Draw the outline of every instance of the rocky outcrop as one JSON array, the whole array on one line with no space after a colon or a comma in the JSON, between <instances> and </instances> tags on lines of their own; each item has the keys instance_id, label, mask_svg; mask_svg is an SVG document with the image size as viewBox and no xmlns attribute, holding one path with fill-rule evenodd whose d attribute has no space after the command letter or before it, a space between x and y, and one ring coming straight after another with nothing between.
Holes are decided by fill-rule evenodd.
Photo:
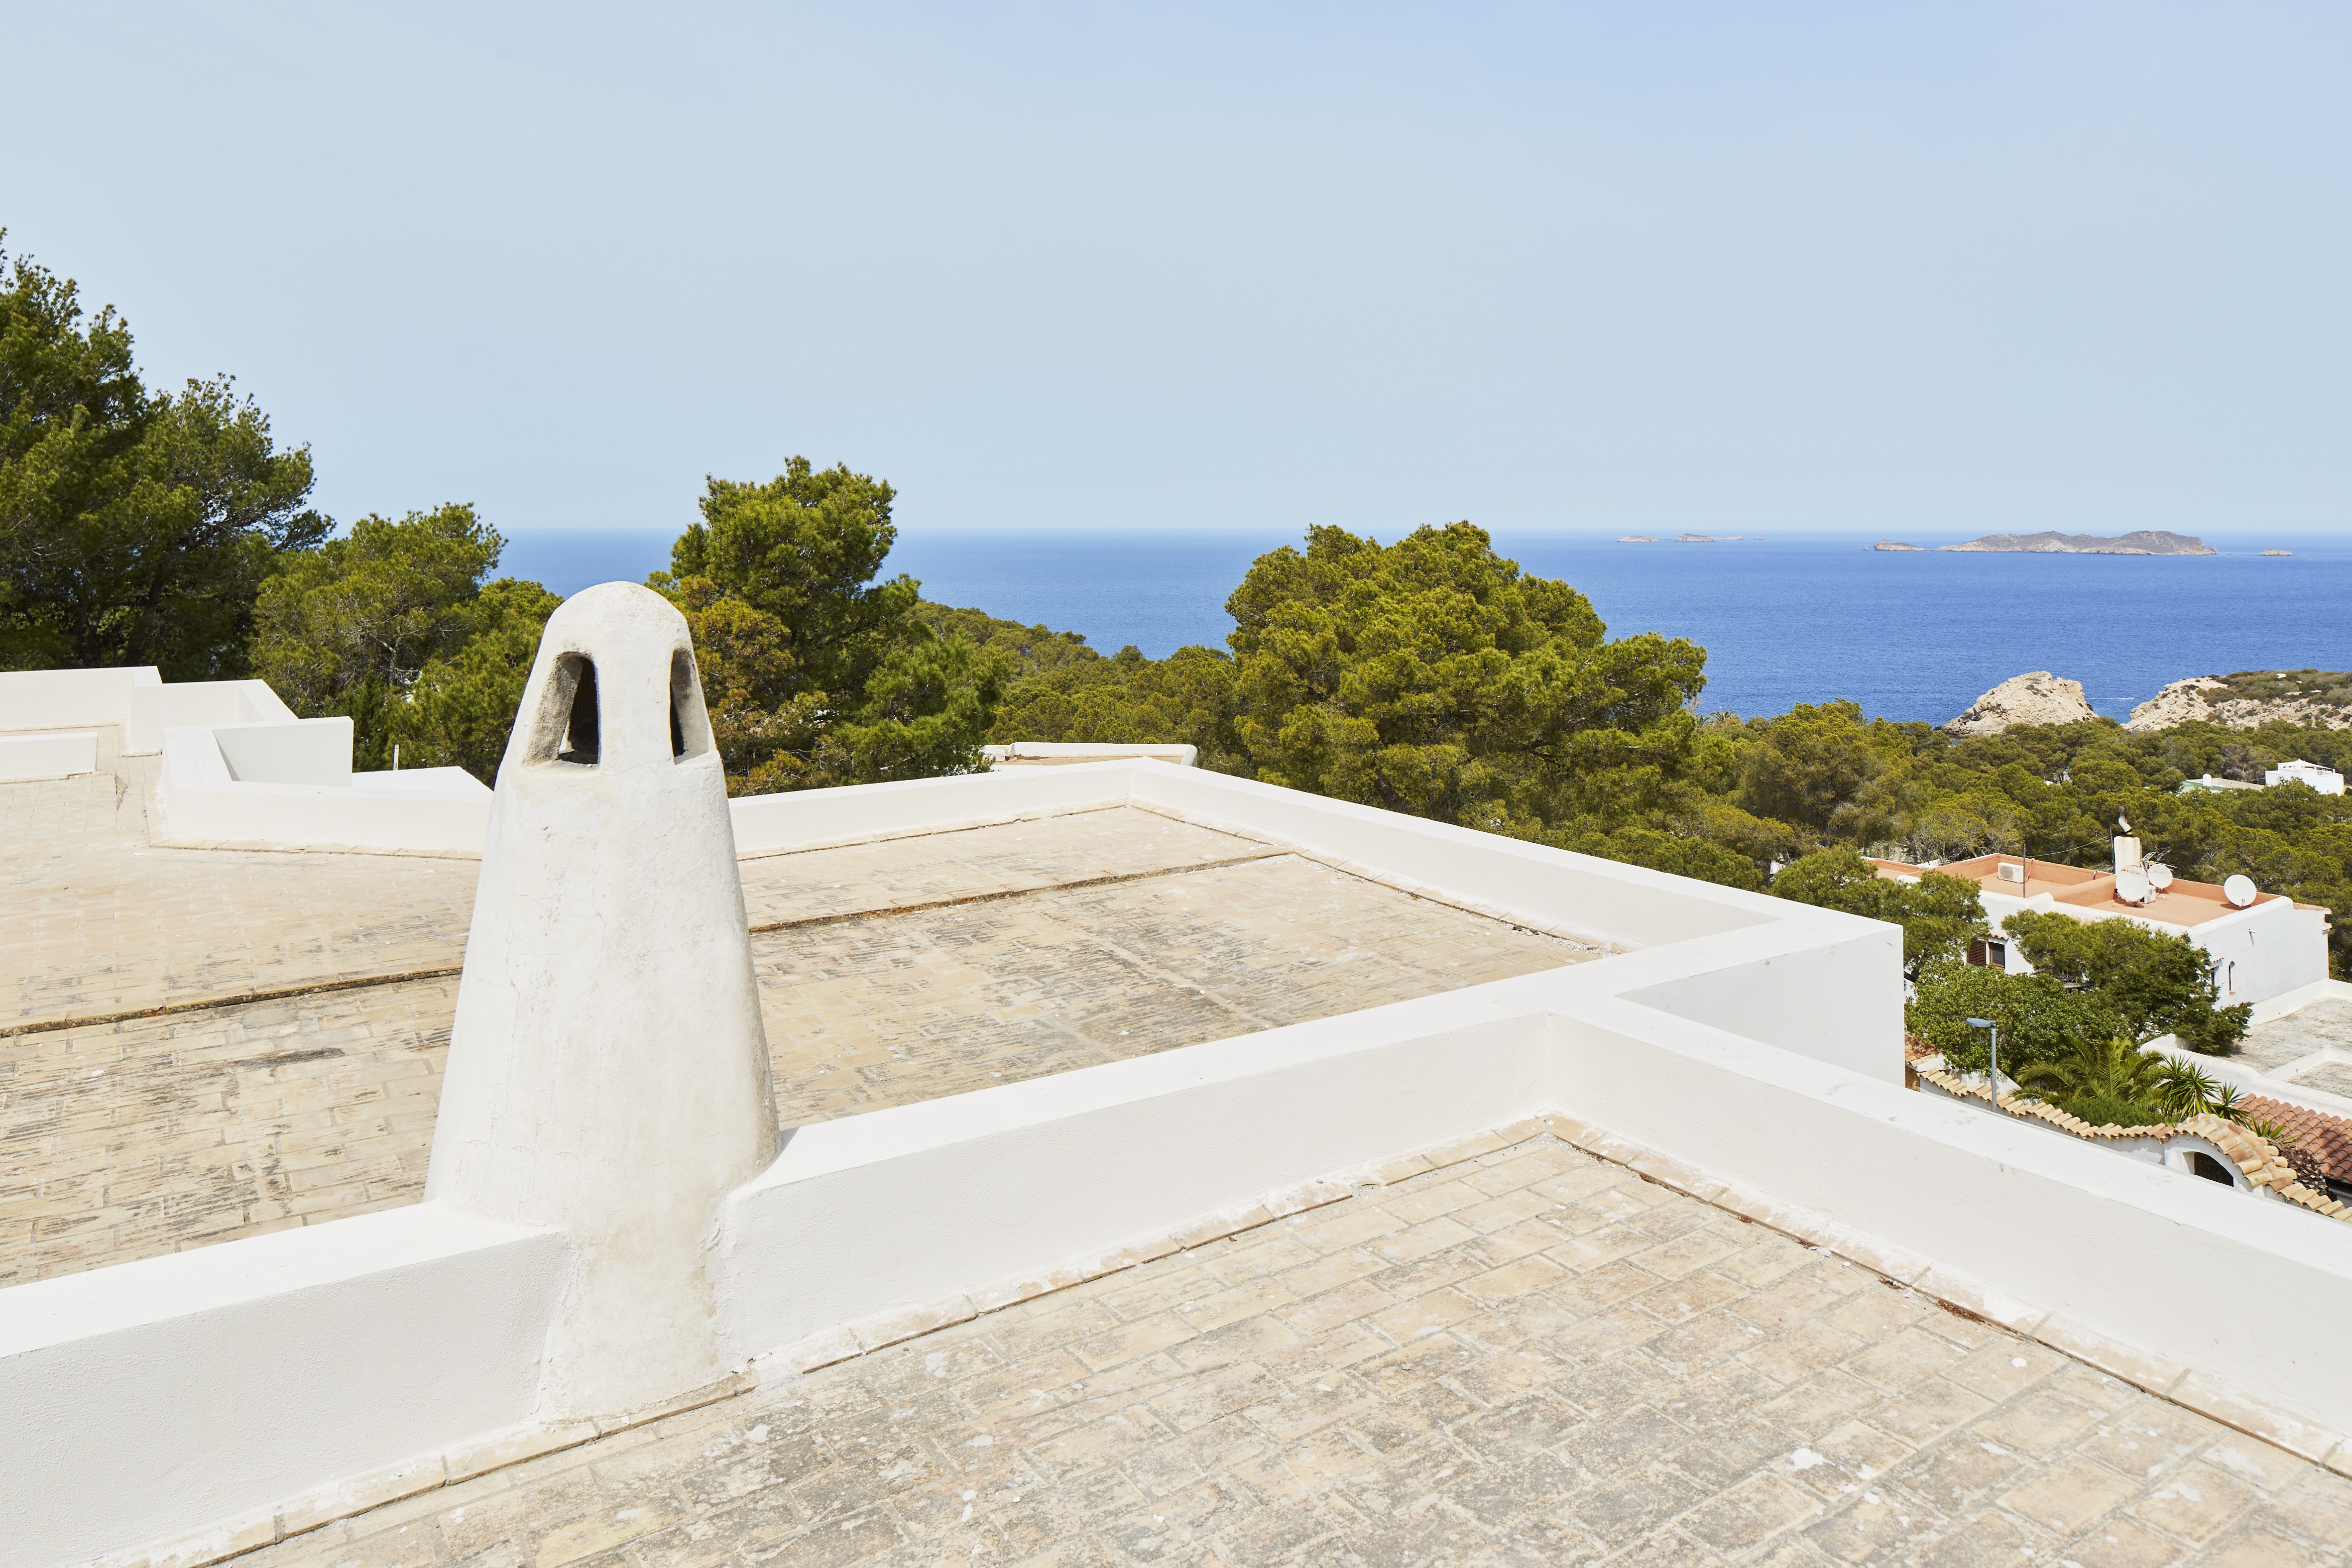
<instances>
[{"instance_id":1,"label":"rocky outcrop","mask_svg":"<svg viewBox=\"0 0 2352 1568\"><path fill-rule=\"evenodd\" d=\"M2157 731L2191 721L2211 721L2215 717L2207 693L2223 693L2229 689L2224 682L2210 676L2175 681L2165 686L2154 698L2135 707L2124 727L2134 732Z\"/></svg>"},{"instance_id":2,"label":"rocky outcrop","mask_svg":"<svg viewBox=\"0 0 2352 1568\"><path fill-rule=\"evenodd\" d=\"M1880 541L1872 547L1874 550L1885 552L1920 552L1924 548L1917 545L1888 539Z\"/></svg>"},{"instance_id":3,"label":"rocky outcrop","mask_svg":"<svg viewBox=\"0 0 2352 1568\"><path fill-rule=\"evenodd\" d=\"M1941 551L2023 553L2074 553L2152 556L2210 556L2220 553L2197 538L2162 530L2139 530L2119 536L2062 535L2051 530L2032 534L1996 534L1958 544L1937 547Z\"/></svg>"},{"instance_id":4,"label":"rocky outcrop","mask_svg":"<svg viewBox=\"0 0 2352 1568\"><path fill-rule=\"evenodd\" d=\"M2348 703L2345 674L2312 671L2275 675L2252 671L2226 677L2194 677L2170 683L2153 698L2134 708L2125 728L2136 732L2158 731L2189 722L2210 722L2232 729L2252 729L2273 722L2335 729L2352 728L2352 703Z\"/></svg>"},{"instance_id":5,"label":"rocky outcrop","mask_svg":"<svg viewBox=\"0 0 2352 1568\"><path fill-rule=\"evenodd\" d=\"M2015 676L1983 695L1969 709L1940 727L1943 732L1957 738L1997 735L2016 725L2063 725L2095 718L2081 684L2042 670Z\"/></svg>"}]
</instances>

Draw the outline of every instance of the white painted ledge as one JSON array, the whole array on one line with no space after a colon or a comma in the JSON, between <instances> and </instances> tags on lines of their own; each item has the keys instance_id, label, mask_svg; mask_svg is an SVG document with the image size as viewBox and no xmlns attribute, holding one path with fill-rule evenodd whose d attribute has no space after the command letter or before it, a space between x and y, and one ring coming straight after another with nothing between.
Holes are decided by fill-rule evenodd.
<instances>
[{"instance_id":1,"label":"white painted ledge","mask_svg":"<svg viewBox=\"0 0 2352 1568\"><path fill-rule=\"evenodd\" d=\"M97 735L94 729L0 735L0 783L62 779L97 771Z\"/></svg>"},{"instance_id":2,"label":"white painted ledge","mask_svg":"<svg viewBox=\"0 0 2352 1568\"><path fill-rule=\"evenodd\" d=\"M561 1235L496 1224L430 1203L0 1290L0 1568L49 1568L184 1532L526 1419L536 1397L540 1355L569 1248Z\"/></svg>"}]
</instances>

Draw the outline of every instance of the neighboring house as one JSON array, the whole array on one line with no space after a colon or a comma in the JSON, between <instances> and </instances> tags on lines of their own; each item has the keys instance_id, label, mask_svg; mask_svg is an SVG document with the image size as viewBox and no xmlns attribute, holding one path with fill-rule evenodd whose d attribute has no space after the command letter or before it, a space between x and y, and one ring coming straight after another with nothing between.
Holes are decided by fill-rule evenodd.
<instances>
[{"instance_id":1,"label":"neighboring house","mask_svg":"<svg viewBox=\"0 0 2352 1568\"><path fill-rule=\"evenodd\" d=\"M2098 871L2021 856L1989 855L1937 867L1874 860L1880 876L1912 882L1931 870L1975 882L1994 936L1971 946L1966 961L2022 975L2032 971L2015 945L2000 935L2009 915L2023 910L2056 913L2084 921L2126 917L2158 932L2185 936L2210 956L2221 1006L2266 1002L2327 979L2327 911L2322 906L2300 904L2283 894L2257 892L2244 906L2234 905L2221 886L2174 877L2159 891L2149 885L2136 839L2116 840L2120 871ZM2145 894L2137 901L2126 901L2126 891Z\"/></svg>"},{"instance_id":2,"label":"neighboring house","mask_svg":"<svg viewBox=\"0 0 2352 1568\"><path fill-rule=\"evenodd\" d=\"M2352 1219L2352 1210L2336 1193L2337 1183L2324 1176L2320 1166L2303 1161L2247 1126L2208 1113L2176 1123L2144 1126L2095 1125L2042 1101L2020 1093L2003 1092L1998 1107L2004 1113L2168 1169L2339 1219ZM1988 1097L1984 1086L1945 1070L1940 1055L1911 1063L1921 1092L1980 1103ZM2329 1132L2338 1140L2352 1133L2352 1123L2263 1100L2252 1114L2287 1124L2275 1112L2290 1112L2330 1124ZM2299 1152L2305 1145L2300 1133L2289 1145Z\"/></svg>"},{"instance_id":3,"label":"neighboring house","mask_svg":"<svg viewBox=\"0 0 2352 1568\"><path fill-rule=\"evenodd\" d=\"M2184 782L2174 791L2178 794L2260 789L2290 782L2302 782L2322 795L2342 796L2346 790L2342 773L2319 764L2295 759L2265 772L2263 783L2259 785L2247 781L2220 778L2209 773Z\"/></svg>"},{"instance_id":4,"label":"neighboring house","mask_svg":"<svg viewBox=\"0 0 2352 1568\"><path fill-rule=\"evenodd\" d=\"M2341 796L2345 793L2345 781L2341 773L2332 768L2296 758L2265 773L2265 787L2274 787L2285 782L2301 782L2322 795Z\"/></svg>"}]
</instances>

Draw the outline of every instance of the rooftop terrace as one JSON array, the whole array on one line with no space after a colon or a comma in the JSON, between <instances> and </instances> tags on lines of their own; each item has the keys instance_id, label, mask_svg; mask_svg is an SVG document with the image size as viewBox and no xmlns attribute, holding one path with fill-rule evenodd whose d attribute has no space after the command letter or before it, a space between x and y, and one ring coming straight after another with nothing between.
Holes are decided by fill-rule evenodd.
<instances>
[{"instance_id":1,"label":"rooftop terrace","mask_svg":"<svg viewBox=\"0 0 2352 1568\"><path fill-rule=\"evenodd\" d=\"M109 773L0 788L0 897L14 913L1 953L24 978L0 1044L0 1285L412 1203L421 1191L478 862L404 856L173 850L151 843L144 804L154 762L109 751ZM1125 806L964 830L746 858L742 876L782 1124L795 1125L1303 1021L1593 958L1598 948L1448 906L1266 844Z\"/></svg>"},{"instance_id":2,"label":"rooftop terrace","mask_svg":"<svg viewBox=\"0 0 2352 1568\"><path fill-rule=\"evenodd\" d=\"M103 738L101 775L0 788L0 890L25 916L0 934L23 978L0 1035L0 1567L523 1563L1336 1563L2322 1562L2352 1547L2352 1380L2324 1334L2352 1277L2352 1236L1901 1088L1899 931L1850 916L1150 760L724 802L672 706L670 736L567 773L525 752L496 803L511 836L483 902L454 1075L443 1077L479 870L466 855L173 848L151 823L153 764ZM677 619L636 590L597 591L614 714L677 702L672 656L629 665L623 637ZM784 1145L713 1175L698 1128L765 1129L755 988ZM597 888L684 893L698 934L613 920ZM698 1002L730 984L740 1004L720 1071L677 1069L721 1030ZM461 1185L469 1157L493 1146L520 1176ZM553 1048L504 1079L498 1052L525 1036ZM677 845L700 869L662 881Z\"/></svg>"},{"instance_id":3,"label":"rooftop terrace","mask_svg":"<svg viewBox=\"0 0 2352 1568\"><path fill-rule=\"evenodd\" d=\"M253 1554L253 1568L453 1568L465 1563L734 1564L1490 1564L1768 1563L1784 1568L1865 1563L2289 1565L2336 1562L2352 1541L2352 1481L1763 1227L1544 1135L805 1375L773 1374L753 1393L367 1512Z\"/></svg>"}]
</instances>

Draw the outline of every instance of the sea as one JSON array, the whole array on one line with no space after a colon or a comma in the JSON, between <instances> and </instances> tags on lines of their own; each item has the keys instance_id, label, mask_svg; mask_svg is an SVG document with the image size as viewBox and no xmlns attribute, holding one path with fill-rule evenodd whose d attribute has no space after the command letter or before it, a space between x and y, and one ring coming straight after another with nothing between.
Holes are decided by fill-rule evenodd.
<instances>
[{"instance_id":1,"label":"sea","mask_svg":"<svg viewBox=\"0 0 2352 1568\"><path fill-rule=\"evenodd\" d=\"M2242 670L2352 669L2352 535L2204 534L2219 556L2184 558L1874 551L1862 536L1786 533L1704 544L1621 544L1613 535L1496 532L1496 547L1529 573L1568 580L1590 598L1614 636L1650 631L1696 641L1709 651L1701 708L1750 716L1782 713L1797 703L1853 699L1871 716L1942 723L2007 677L2040 669L2082 682L2095 711L2120 719L2173 679ZM1257 555L1298 539L1276 533L991 533L903 532L885 570L917 577L927 599L1080 633L1107 654L1130 643L1155 659L1188 643L1222 646L1234 625L1223 604ZM674 531L548 530L513 535L499 570L567 594L601 580L638 580L667 565ZM1963 536L1923 536L1909 541L1931 547Z\"/></svg>"}]
</instances>

